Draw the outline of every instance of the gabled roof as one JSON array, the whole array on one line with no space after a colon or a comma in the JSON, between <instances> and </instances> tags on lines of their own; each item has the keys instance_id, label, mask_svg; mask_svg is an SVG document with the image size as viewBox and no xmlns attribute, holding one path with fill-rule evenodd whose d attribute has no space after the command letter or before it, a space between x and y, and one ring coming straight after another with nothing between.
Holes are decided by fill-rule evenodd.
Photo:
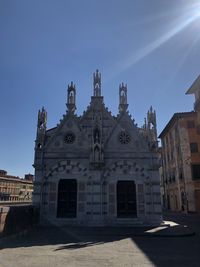
<instances>
[{"instance_id":1,"label":"gabled roof","mask_svg":"<svg viewBox=\"0 0 200 267\"><path fill-rule=\"evenodd\" d=\"M54 130L58 127L52 127L54 128L47 129L46 132L49 132Z\"/></svg>"},{"instance_id":2,"label":"gabled roof","mask_svg":"<svg viewBox=\"0 0 200 267\"><path fill-rule=\"evenodd\" d=\"M57 124L57 127L52 128L46 131L48 133L52 132L52 136L51 134L49 140L48 139L45 145L45 149L46 148L51 144L53 139L56 138L57 135L60 130L61 130L65 123L70 117L70 120L74 120L73 121L79 130L80 130L79 125L77 121L79 119L76 114L66 113L67 114L63 115L63 119L61 119L59 124Z\"/></svg>"},{"instance_id":3,"label":"gabled roof","mask_svg":"<svg viewBox=\"0 0 200 267\"><path fill-rule=\"evenodd\" d=\"M193 94L198 90L200 90L200 74L190 87L187 91L186 94Z\"/></svg>"},{"instance_id":4,"label":"gabled roof","mask_svg":"<svg viewBox=\"0 0 200 267\"><path fill-rule=\"evenodd\" d=\"M175 122L175 121L184 117L190 116L196 114L196 112L194 111L190 111L192 112L186 112L174 113L174 114L165 127L158 137L158 138L162 138L168 131L173 125Z\"/></svg>"}]
</instances>

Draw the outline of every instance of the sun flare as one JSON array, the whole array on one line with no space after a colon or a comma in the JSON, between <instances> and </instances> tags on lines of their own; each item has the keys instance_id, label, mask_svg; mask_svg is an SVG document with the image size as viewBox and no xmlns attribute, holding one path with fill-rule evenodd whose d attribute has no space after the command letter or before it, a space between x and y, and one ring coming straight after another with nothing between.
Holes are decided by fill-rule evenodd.
<instances>
[{"instance_id":1,"label":"sun flare","mask_svg":"<svg viewBox=\"0 0 200 267\"><path fill-rule=\"evenodd\" d=\"M200 0L197 1L199 2L196 2L187 6L183 9L178 12L176 17L174 19L173 27L172 25L165 33L154 40L146 46L143 47L128 56L126 61L121 64L122 68L122 71L130 67L150 54L170 40L188 27L193 25L194 23L198 25L200 25ZM198 32L192 41L191 39L191 46L195 44L194 43L198 41L200 37ZM164 18L164 13L163 16Z\"/></svg>"}]
</instances>

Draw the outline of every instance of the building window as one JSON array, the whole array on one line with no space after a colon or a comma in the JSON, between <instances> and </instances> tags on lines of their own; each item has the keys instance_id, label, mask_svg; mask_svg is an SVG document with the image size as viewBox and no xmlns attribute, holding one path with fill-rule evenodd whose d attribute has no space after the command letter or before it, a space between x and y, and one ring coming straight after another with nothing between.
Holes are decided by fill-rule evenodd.
<instances>
[{"instance_id":1,"label":"building window","mask_svg":"<svg viewBox=\"0 0 200 267\"><path fill-rule=\"evenodd\" d=\"M198 151L198 144L196 143L190 143L190 149L191 153L197 153Z\"/></svg>"},{"instance_id":2,"label":"building window","mask_svg":"<svg viewBox=\"0 0 200 267\"><path fill-rule=\"evenodd\" d=\"M160 142L162 142L162 148L165 149L165 140L164 139Z\"/></svg>"},{"instance_id":3,"label":"building window","mask_svg":"<svg viewBox=\"0 0 200 267\"><path fill-rule=\"evenodd\" d=\"M195 164L197 165L192 165L192 176L193 180L200 179L200 164Z\"/></svg>"},{"instance_id":4,"label":"building window","mask_svg":"<svg viewBox=\"0 0 200 267\"><path fill-rule=\"evenodd\" d=\"M175 128L175 138L179 137L178 136L178 125L176 123Z\"/></svg>"},{"instance_id":5,"label":"building window","mask_svg":"<svg viewBox=\"0 0 200 267\"><path fill-rule=\"evenodd\" d=\"M167 155L167 161L169 162L170 161L170 157L168 153Z\"/></svg>"},{"instance_id":6,"label":"building window","mask_svg":"<svg viewBox=\"0 0 200 267\"><path fill-rule=\"evenodd\" d=\"M196 130L197 134L200 135L200 125L197 125Z\"/></svg>"},{"instance_id":7,"label":"building window","mask_svg":"<svg viewBox=\"0 0 200 267\"><path fill-rule=\"evenodd\" d=\"M178 143L176 147L177 151L177 156L180 157L181 153L181 149L179 144Z\"/></svg>"},{"instance_id":8,"label":"building window","mask_svg":"<svg viewBox=\"0 0 200 267\"><path fill-rule=\"evenodd\" d=\"M179 179L182 180L183 178L183 173L181 168L179 171Z\"/></svg>"},{"instance_id":9,"label":"building window","mask_svg":"<svg viewBox=\"0 0 200 267\"><path fill-rule=\"evenodd\" d=\"M174 160L174 155L172 150L171 153L171 160Z\"/></svg>"},{"instance_id":10,"label":"building window","mask_svg":"<svg viewBox=\"0 0 200 267\"><path fill-rule=\"evenodd\" d=\"M173 174L171 178L173 183L174 181L175 183L175 175Z\"/></svg>"},{"instance_id":11,"label":"building window","mask_svg":"<svg viewBox=\"0 0 200 267\"><path fill-rule=\"evenodd\" d=\"M172 131L171 133L170 131L169 136L170 143L172 143L173 138L172 137Z\"/></svg>"},{"instance_id":12,"label":"building window","mask_svg":"<svg viewBox=\"0 0 200 267\"><path fill-rule=\"evenodd\" d=\"M188 122L187 120L187 128L195 128L195 124L193 120L189 120Z\"/></svg>"}]
</instances>

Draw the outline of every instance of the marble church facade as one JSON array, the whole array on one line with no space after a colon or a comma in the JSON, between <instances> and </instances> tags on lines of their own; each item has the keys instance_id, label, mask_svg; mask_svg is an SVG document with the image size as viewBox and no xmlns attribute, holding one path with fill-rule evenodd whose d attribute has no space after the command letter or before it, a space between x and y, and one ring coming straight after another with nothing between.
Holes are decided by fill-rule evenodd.
<instances>
[{"instance_id":1,"label":"marble church facade","mask_svg":"<svg viewBox=\"0 0 200 267\"><path fill-rule=\"evenodd\" d=\"M47 113L44 107L38 114L37 134L35 145L35 158L34 162L35 176L33 199L34 205L39 206L40 210L41 221L59 224L82 225L123 225L158 224L162 221L158 156L158 150L156 124L156 115L152 108L148 112L144 125L140 129L128 113L127 86L122 83L119 87L119 113L114 117L105 105L101 90L101 75L97 69L93 76L93 93L90 104L80 117L76 115L76 86L72 83L68 86L67 95L67 111L55 128L46 129Z\"/></svg>"}]
</instances>

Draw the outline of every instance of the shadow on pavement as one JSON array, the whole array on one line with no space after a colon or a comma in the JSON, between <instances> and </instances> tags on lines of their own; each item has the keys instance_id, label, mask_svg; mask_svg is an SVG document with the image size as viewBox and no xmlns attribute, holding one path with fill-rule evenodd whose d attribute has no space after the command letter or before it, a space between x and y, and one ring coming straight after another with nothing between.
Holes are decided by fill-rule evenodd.
<instances>
[{"instance_id":1,"label":"shadow on pavement","mask_svg":"<svg viewBox=\"0 0 200 267\"><path fill-rule=\"evenodd\" d=\"M183 226L183 225L187 225L193 231L198 235L200 235L200 214L194 213L185 213L177 212L165 211L164 218L166 220L171 220Z\"/></svg>"},{"instance_id":2,"label":"shadow on pavement","mask_svg":"<svg viewBox=\"0 0 200 267\"><path fill-rule=\"evenodd\" d=\"M138 247L142 254L144 254L154 265L163 267L168 266L172 267L173 266L199 266L200 259L200 255L199 251L200 247L200 240L199 236L180 235L176 236L173 233L184 230L177 226L173 226L176 228L161 228L158 233L145 232L151 230L151 228L115 227L107 227L103 228L99 227L63 227L59 228L55 226L38 226L29 230L26 235L13 238L4 239L0 240L0 249L27 247L39 247L53 245L49 249L55 254L59 251L76 250L85 249L96 246L101 246L106 243L119 241L121 240L128 239ZM133 256L135 252L133 246L132 251L127 251ZM174 238L167 238L165 237L173 237Z\"/></svg>"},{"instance_id":3,"label":"shadow on pavement","mask_svg":"<svg viewBox=\"0 0 200 267\"><path fill-rule=\"evenodd\" d=\"M78 249L87 247L91 246L100 245L104 243L105 242L95 242L97 243L93 242L76 242L78 243L63 245L65 246L60 246L54 250L56 251L66 249Z\"/></svg>"}]
</instances>

